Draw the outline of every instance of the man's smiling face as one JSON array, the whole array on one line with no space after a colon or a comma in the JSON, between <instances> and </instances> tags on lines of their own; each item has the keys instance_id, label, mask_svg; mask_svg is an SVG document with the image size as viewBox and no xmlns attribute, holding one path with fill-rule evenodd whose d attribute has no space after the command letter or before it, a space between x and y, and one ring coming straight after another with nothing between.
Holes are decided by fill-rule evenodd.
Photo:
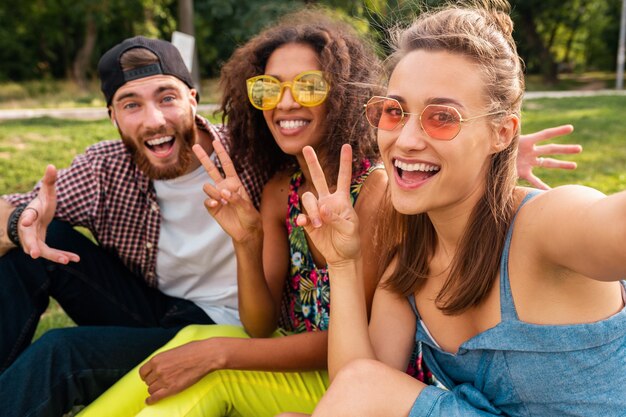
<instances>
[{"instance_id":1,"label":"man's smiling face","mask_svg":"<svg viewBox=\"0 0 626 417\"><path fill-rule=\"evenodd\" d=\"M192 155L191 146L195 143L196 131L194 120L196 103L195 92L175 77L167 75L155 75L128 82L117 90L111 104L111 117L116 123L123 141L131 153L140 170L151 179L170 179L178 177L192 170Z\"/></svg>"}]
</instances>

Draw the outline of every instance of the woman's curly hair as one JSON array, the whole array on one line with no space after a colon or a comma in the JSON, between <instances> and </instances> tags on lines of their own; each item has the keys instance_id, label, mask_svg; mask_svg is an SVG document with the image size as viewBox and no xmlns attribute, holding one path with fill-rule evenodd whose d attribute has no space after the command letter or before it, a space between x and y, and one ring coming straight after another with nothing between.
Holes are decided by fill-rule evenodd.
<instances>
[{"instance_id":1,"label":"woman's curly hair","mask_svg":"<svg viewBox=\"0 0 626 417\"><path fill-rule=\"evenodd\" d=\"M276 24L265 30L237 49L221 70L220 89L222 94L221 109L223 113L223 122L227 124L231 140L230 153L237 168L245 164L268 178L280 171L295 168L297 164L296 157L283 153L276 143L263 117L263 113L249 103L246 84L248 78L263 74L270 55L283 45L297 43L309 45L316 51L322 69L331 87L325 103L327 116L323 124L325 128L322 144L317 150L329 182L334 183L338 172L340 148L345 142L352 145L354 162L360 161L364 158L378 159L378 152L375 136L364 116L363 105L378 87L380 63L373 47L348 24L333 17L324 9L308 8L285 16ZM358 163L353 163L354 170L359 169Z\"/></svg>"}]
</instances>

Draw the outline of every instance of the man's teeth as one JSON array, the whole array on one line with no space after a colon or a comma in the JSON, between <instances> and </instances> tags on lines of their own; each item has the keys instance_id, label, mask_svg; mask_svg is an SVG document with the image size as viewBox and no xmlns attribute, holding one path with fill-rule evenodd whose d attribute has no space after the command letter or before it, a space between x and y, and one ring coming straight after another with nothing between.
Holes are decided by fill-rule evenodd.
<instances>
[{"instance_id":1,"label":"man's teeth","mask_svg":"<svg viewBox=\"0 0 626 417\"><path fill-rule=\"evenodd\" d=\"M153 139L146 142L149 146L156 146L170 141L173 140L173 136L163 136L165 137L157 138Z\"/></svg>"},{"instance_id":2,"label":"man's teeth","mask_svg":"<svg viewBox=\"0 0 626 417\"><path fill-rule=\"evenodd\" d=\"M295 129L309 124L309 122L304 120L283 120L279 121L279 126L284 129Z\"/></svg>"},{"instance_id":3,"label":"man's teeth","mask_svg":"<svg viewBox=\"0 0 626 417\"><path fill-rule=\"evenodd\" d=\"M404 171L422 171L424 172L437 171L441 170L439 166L422 163L407 163L396 160L394 162L394 166Z\"/></svg>"}]
</instances>

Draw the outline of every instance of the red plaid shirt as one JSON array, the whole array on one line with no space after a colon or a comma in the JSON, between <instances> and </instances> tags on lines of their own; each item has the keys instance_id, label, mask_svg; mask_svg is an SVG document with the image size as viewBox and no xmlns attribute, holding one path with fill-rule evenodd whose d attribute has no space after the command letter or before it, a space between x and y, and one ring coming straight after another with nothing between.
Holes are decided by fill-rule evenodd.
<instances>
[{"instance_id":1,"label":"red plaid shirt","mask_svg":"<svg viewBox=\"0 0 626 417\"><path fill-rule=\"evenodd\" d=\"M157 287L155 270L160 228L160 210L152 182L138 168L121 140L113 140L100 142L87 148L85 152L75 157L70 167L59 171L58 179L56 183L57 195L57 208L55 217L76 226L82 226L89 229L102 247L118 256L130 270L144 278L150 286ZM238 174L255 206L259 207L262 188L267 178L263 178L246 168ZM212 125L205 118L197 117L196 122L198 128L221 140L228 150L228 139L224 128ZM30 201L37 195L39 183L30 193L6 195L2 197L14 205Z\"/></svg>"}]
</instances>

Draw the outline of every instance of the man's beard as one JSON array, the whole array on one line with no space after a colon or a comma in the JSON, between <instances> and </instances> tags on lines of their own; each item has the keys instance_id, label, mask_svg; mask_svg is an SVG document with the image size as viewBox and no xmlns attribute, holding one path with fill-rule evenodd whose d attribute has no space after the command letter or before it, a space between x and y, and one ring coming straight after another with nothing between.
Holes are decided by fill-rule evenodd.
<instances>
[{"instance_id":1,"label":"man's beard","mask_svg":"<svg viewBox=\"0 0 626 417\"><path fill-rule=\"evenodd\" d=\"M153 180L166 180L179 177L186 173L192 161L192 147L195 142L196 133L195 126L195 119L192 114L191 120L184 121L181 125L174 127L174 132L167 133L165 127L157 130L151 130L142 132L144 137L155 137L161 135L173 135L176 141L180 141L180 147L178 153L177 163L166 167L157 167L153 165L145 153L150 152L143 143L143 139L136 140L126 135L118 128L122 140L140 171L149 178ZM138 146L142 146L145 149L140 150Z\"/></svg>"}]
</instances>

